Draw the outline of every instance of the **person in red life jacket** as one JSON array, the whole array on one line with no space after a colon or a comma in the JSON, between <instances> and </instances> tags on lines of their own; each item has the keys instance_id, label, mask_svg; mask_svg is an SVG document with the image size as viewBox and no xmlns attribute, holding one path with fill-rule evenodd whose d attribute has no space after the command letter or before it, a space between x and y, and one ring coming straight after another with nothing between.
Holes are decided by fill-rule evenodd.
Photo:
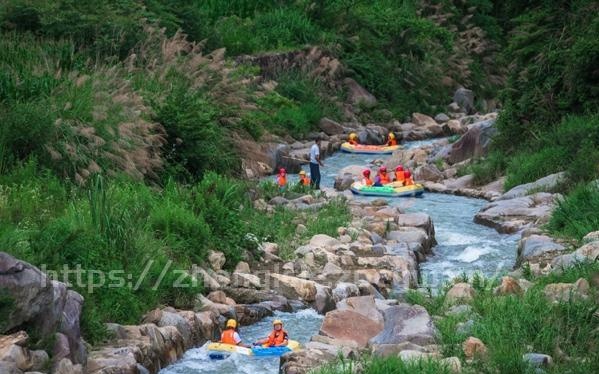
<instances>
[{"instance_id":1,"label":"person in red life jacket","mask_svg":"<svg viewBox=\"0 0 599 374\"><path fill-rule=\"evenodd\" d=\"M405 172L402 165L400 165L396 167L395 174L395 180L396 182L400 182L403 184L405 180Z\"/></svg>"},{"instance_id":2,"label":"person in red life jacket","mask_svg":"<svg viewBox=\"0 0 599 374\"><path fill-rule=\"evenodd\" d=\"M277 176L276 180L278 185L280 189L284 189L286 187L287 183L287 178L286 171L283 167L279 170L279 174Z\"/></svg>"},{"instance_id":3,"label":"person in red life jacket","mask_svg":"<svg viewBox=\"0 0 599 374\"><path fill-rule=\"evenodd\" d=\"M229 319L226 324L226 329L222 332L221 337L220 343L225 344L234 345L249 348L251 346L243 344L241 339L236 329L237 327L237 323L234 319Z\"/></svg>"},{"instance_id":4,"label":"person in red life jacket","mask_svg":"<svg viewBox=\"0 0 599 374\"><path fill-rule=\"evenodd\" d=\"M373 184L373 182L371 178L370 177L371 173L369 169L365 169L362 174L364 178L361 181L362 184L366 186L372 186Z\"/></svg>"},{"instance_id":5,"label":"person in red life jacket","mask_svg":"<svg viewBox=\"0 0 599 374\"><path fill-rule=\"evenodd\" d=\"M406 170L405 173L405 177L404 186L408 186L413 185L415 184L413 179L409 170Z\"/></svg>"},{"instance_id":6,"label":"person in red life jacket","mask_svg":"<svg viewBox=\"0 0 599 374\"><path fill-rule=\"evenodd\" d=\"M302 186L309 186L310 184L310 178L308 177L307 176L305 171L303 170L299 172L299 184Z\"/></svg>"},{"instance_id":7,"label":"person in red life jacket","mask_svg":"<svg viewBox=\"0 0 599 374\"><path fill-rule=\"evenodd\" d=\"M349 137L348 142L349 143L352 145L358 145L358 137L356 133L352 133L348 135L350 136Z\"/></svg>"},{"instance_id":8,"label":"person in red life jacket","mask_svg":"<svg viewBox=\"0 0 599 374\"><path fill-rule=\"evenodd\" d=\"M392 132L391 131L388 135L387 142L387 146L395 146L397 145L397 141L394 133Z\"/></svg>"},{"instance_id":9,"label":"person in red life jacket","mask_svg":"<svg viewBox=\"0 0 599 374\"><path fill-rule=\"evenodd\" d=\"M259 340L254 343L256 345L261 345L265 347L272 347L287 346L289 340L287 332L283 328L283 322L277 319L273 321L273 330L267 338Z\"/></svg>"}]
</instances>

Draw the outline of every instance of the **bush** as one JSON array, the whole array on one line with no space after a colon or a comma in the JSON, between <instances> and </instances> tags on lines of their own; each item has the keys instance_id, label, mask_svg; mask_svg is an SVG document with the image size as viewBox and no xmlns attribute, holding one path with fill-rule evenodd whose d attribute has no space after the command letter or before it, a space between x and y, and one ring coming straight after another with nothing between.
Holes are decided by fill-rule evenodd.
<instances>
[{"instance_id":1,"label":"bush","mask_svg":"<svg viewBox=\"0 0 599 374\"><path fill-rule=\"evenodd\" d=\"M549 230L555 234L580 240L585 234L599 229L599 188L595 182L587 185L580 185L573 190L569 195L559 202L557 207L554 211L550 221L547 226Z\"/></svg>"}]
</instances>

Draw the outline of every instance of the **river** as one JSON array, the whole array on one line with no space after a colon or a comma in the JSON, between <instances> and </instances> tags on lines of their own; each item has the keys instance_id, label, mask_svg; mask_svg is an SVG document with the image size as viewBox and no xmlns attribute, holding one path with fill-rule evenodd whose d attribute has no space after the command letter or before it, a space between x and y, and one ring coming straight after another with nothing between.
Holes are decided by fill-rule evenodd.
<instances>
[{"instance_id":1,"label":"river","mask_svg":"<svg viewBox=\"0 0 599 374\"><path fill-rule=\"evenodd\" d=\"M464 273L470 275L478 271L486 276L496 276L504 273L513 266L516 253L515 249L517 236L500 234L493 229L473 223L474 214L487 203L483 200L444 194L426 193L420 198L410 198L388 199L390 204L399 206L407 212L423 212L431 215L434 225L438 244L433 249L434 254L421 264L421 284L435 288L454 277ZM279 358L256 358L234 355L224 361L213 361L208 358L206 348L200 347L187 352L183 358L176 363L161 371L161 374L256 373L278 373ZM291 333L291 338L302 343L307 342L319 330L322 319L316 312L310 309L294 313L279 313L253 325L240 328L240 333L244 342L250 342L266 335L271 329L272 319L277 318L284 320L286 330ZM366 167L376 158L380 159L388 156L358 155L354 154L336 153L324 161L325 165L321 170L322 176L322 186L332 188L336 174L343 168L350 165L362 165ZM433 142L431 140L405 144L406 148L412 148ZM367 201L375 198L355 196L356 199Z\"/></svg>"}]
</instances>

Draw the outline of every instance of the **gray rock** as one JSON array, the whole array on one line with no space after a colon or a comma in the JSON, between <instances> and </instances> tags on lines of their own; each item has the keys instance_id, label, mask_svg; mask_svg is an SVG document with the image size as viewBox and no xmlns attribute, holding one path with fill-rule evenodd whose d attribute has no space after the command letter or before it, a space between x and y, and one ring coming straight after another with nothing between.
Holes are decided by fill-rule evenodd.
<instances>
[{"instance_id":1,"label":"gray rock","mask_svg":"<svg viewBox=\"0 0 599 374\"><path fill-rule=\"evenodd\" d=\"M334 309L335 309L335 301L330 287L317 284L316 287L316 292L315 299L313 305L316 311L321 314L325 314Z\"/></svg>"},{"instance_id":2,"label":"gray rock","mask_svg":"<svg viewBox=\"0 0 599 374\"><path fill-rule=\"evenodd\" d=\"M416 168L414 172L414 176L415 180L420 181L431 181L436 182L440 181L444 179L443 173L433 164L426 164Z\"/></svg>"},{"instance_id":3,"label":"gray rock","mask_svg":"<svg viewBox=\"0 0 599 374\"><path fill-rule=\"evenodd\" d=\"M551 237L544 235L531 235L531 236L521 239L518 246L518 254L517 263L520 264L527 262L539 263L552 260L555 256L566 249L563 245L556 243Z\"/></svg>"},{"instance_id":4,"label":"gray rock","mask_svg":"<svg viewBox=\"0 0 599 374\"><path fill-rule=\"evenodd\" d=\"M448 116L444 113L438 113L434 118L434 120L438 123L444 123L449 121L450 120L449 116Z\"/></svg>"},{"instance_id":5,"label":"gray rock","mask_svg":"<svg viewBox=\"0 0 599 374\"><path fill-rule=\"evenodd\" d=\"M37 268L25 262L18 260L6 253L0 251L0 289L11 301L0 323L0 334L5 333L20 326L26 325L36 329L39 333L41 338L51 339L58 333L65 337L65 346L66 357L78 363L86 362L86 352L81 339L80 328L80 314L83 301L83 297L76 292L68 290L64 283L52 281Z\"/></svg>"},{"instance_id":6,"label":"gray rock","mask_svg":"<svg viewBox=\"0 0 599 374\"><path fill-rule=\"evenodd\" d=\"M377 102L376 98L370 93L351 78L346 78L343 82L347 89L347 96L350 103L354 105L363 106L370 108L376 106Z\"/></svg>"},{"instance_id":7,"label":"gray rock","mask_svg":"<svg viewBox=\"0 0 599 374\"><path fill-rule=\"evenodd\" d=\"M448 309L445 314L449 316L450 315L456 316L459 315L464 314L468 314L472 313L472 307L469 305L461 304L459 305L455 305Z\"/></svg>"},{"instance_id":8,"label":"gray rock","mask_svg":"<svg viewBox=\"0 0 599 374\"><path fill-rule=\"evenodd\" d=\"M431 344L435 344L435 338L436 331L431 318L427 311L423 307L416 305L401 304L388 308L384 313L384 325L383 330L369 341L369 345L373 346L389 344L400 344L406 342L410 342L422 346Z\"/></svg>"},{"instance_id":9,"label":"gray rock","mask_svg":"<svg viewBox=\"0 0 599 374\"><path fill-rule=\"evenodd\" d=\"M341 176L337 176L335 179L334 183L334 187L337 191L341 191L348 190L354 182L354 178L352 174L346 173Z\"/></svg>"},{"instance_id":10,"label":"gray rock","mask_svg":"<svg viewBox=\"0 0 599 374\"><path fill-rule=\"evenodd\" d=\"M346 282L339 282L336 286L332 293L333 297L333 300L337 303L342 300L351 297L360 296L360 292L359 288L355 284Z\"/></svg>"},{"instance_id":11,"label":"gray rock","mask_svg":"<svg viewBox=\"0 0 599 374\"><path fill-rule=\"evenodd\" d=\"M320 129L328 135L337 135L342 134L344 133L344 129L342 125L331 119L325 117L320 120L319 125Z\"/></svg>"},{"instance_id":12,"label":"gray rock","mask_svg":"<svg viewBox=\"0 0 599 374\"><path fill-rule=\"evenodd\" d=\"M589 261L590 263L599 259L599 244L598 240L593 242L590 242L582 246L572 253L562 255L555 257L552 261L552 268L557 269L564 269L575 266L576 264Z\"/></svg>"},{"instance_id":13,"label":"gray rock","mask_svg":"<svg viewBox=\"0 0 599 374\"><path fill-rule=\"evenodd\" d=\"M468 114L472 114L475 112L474 101L474 92L468 89L461 87L456 90L453 97L453 101L458 104L458 106L462 109Z\"/></svg>"},{"instance_id":14,"label":"gray rock","mask_svg":"<svg viewBox=\"0 0 599 374\"><path fill-rule=\"evenodd\" d=\"M458 334L465 335L471 335L474 325L474 320L470 319L465 322L461 322L456 325L456 331Z\"/></svg>"},{"instance_id":15,"label":"gray rock","mask_svg":"<svg viewBox=\"0 0 599 374\"><path fill-rule=\"evenodd\" d=\"M451 165L474 157L482 157L486 155L492 139L497 132L494 119L490 119L473 124L463 136L459 140L452 144L447 160Z\"/></svg>"},{"instance_id":16,"label":"gray rock","mask_svg":"<svg viewBox=\"0 0 599 374\"><path fill-rule=\"evenodd\" d=\"M269 204L279 206L285 205L289 203L289 200L281 196L276 196L269 201Z\"/></svg>"},{"instance_id":17,"label":"gray rock","mask_svg":"<svg viewBox=\"0 0 599 374\"><path fill-rule=\"evenodd\" d=\"M551 356L545 354L537 353L527 353L522 356L523 361L529 364L534 367L541 367L548 368L553 364L553 360Z\"/></svg>"},{"instance_id":18,"label":"gray rock","mask_svg":"<svg viewBox=\"0 0 599 374\"><path fill-rule=\"evenodd\" d=\"M511 199L528 195L532 193L541 192L551 192L560 182L564 180L565 176L565 172L561 172L546 176L535 181L514 187L502 195L499 199L502 200Z\"/></svg>"}]
</instances>

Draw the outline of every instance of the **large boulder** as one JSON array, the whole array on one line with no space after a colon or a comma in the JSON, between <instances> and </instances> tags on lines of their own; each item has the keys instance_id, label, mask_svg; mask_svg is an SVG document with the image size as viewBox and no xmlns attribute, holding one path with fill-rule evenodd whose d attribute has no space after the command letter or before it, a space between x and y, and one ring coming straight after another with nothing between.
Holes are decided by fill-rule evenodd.
<instances>
[{"instance_id":1,"label":"large boulder","mask_svg":"<svg viewBox=\"0 0 599 374\"><path fill-rule=\"evenodd\" d=\"M396 306L391 306L384 311L384 326L383 330L369 341L369 346L380 352L385 352L389 350L388 348L405 343L411 343L422 346L435 344L435 339L436 331L431 318L427 311L422 307L418 305L411 305L402 303Z\"/></svg>"},{"instance_id":2,"label":"large boulder","mask_svg":"<svg viewBox=\"0 0 599 374\"><path fill-rule=\"evenodd\" d=\"M316 367L320 366L333 361L337 358L337 354L331 352L327 349L320 349L310 348L284 354L280 359L279 374L306 374L312 371Z\"/></svg>"},{"instance_id":3,"label":"large boulder","mask_svg":"<svg viewBox=\"0 0 599 374\"><path fill-rule=\"evenodd\" d=\"M325 134L330 135L339 135L344 133L344 129L342 125L331 119L324 117L326 118L322 118L319 122L319 126L320 128Z\"/></svg>"},{"instance_id":4,"label":"large boulder","mask_svg":"<svg viewBox=\"0 0 599 374\"><path fill-rule=\"evenodd\" d=\"M277 291L284 296L291 299L299 299L308 302L312 302L316 300L317 289L316 282L295 277L273 273L269 273L267 277L268 281L267 285L272 289Z\"/></svg>"},{"instance_id":5,"label":"large boulder","mask_svg":"<svg viewBox=\"0 0 599 374\"><path fill-rule=\"evenodd\" d=\"M416 181L431 181L436 182L440 181L444 179L443 173L433 164L426 164L416 168L414 172L414 177Z\"/></svg>"},{"instance_id":6,"label":"large boulder","mask_svg":"<svg viewBox=\"0 0 599 374\"><path fill-rule=\"evenodd\" d=\"M384 143L388 132L389 131L380 126L369 125L358 132L358 139L361 145L362 144L379 145Z\"/></svg>"},{"instance_id":7,"label":"large boulder","mask_svg":"<svg viewBox=\"0 0 599 374\"><path fill-rule=\"evenodd\" d=\"M587 262L591 262L599 260L599 241L595 241L586 244L579 248L575 251L571 253L555 257L552 261L552 268L557 269L564 269L575 266L578 263Z\"/></svg>"},{"instance_id":8,"label":"large boulder","mask_svg":"<svg viewBox=\"0 0 599 374\"><path fill-rule=\"evenodd\" d=\"M554 195L540 192L533 195L506 200L499 200L489 203L484 207L475 215L474 220L477 223L492 227L498 231L504 233L513 233L531 225L541 225L548 221L555 204L555 200L558 195Z\"/></svg>"},{"instance_id":9,"label":"large boulder","mask_svg":"<svg viewBox=\"0 0 599 374\"><path fill-rule=\"evenodd\" d=\"M369 339L377 335L383 329L383 324L378 321L372 319L352 310L335 310L326 314L320 330L320 334L336 339L355 342L360 348L364 348L368 343Z\"/></svg>"},{"instance_id":10,"label":"large boulder","mask_svg":"<svg viewBox=\"0 0 599 374\"><path fill-rule=\"evenodd\" d=\"M312 305L313 307L318 313L323 314L327 313L335 308L335 302L333 294L330 287L319 284L316 284L316 294L315 299Z\"/></svg>"},{"instance_id":11,"label":"large boulder","mask_svg":"<svg viewBox=\"0 0 599 374\"><path fill-rule=\"evenodd\" d=\"M457 283L448 291L445 297L445 303L450 305L453 304L458 304L462 302L469 302L473 300L475 296L475 290L470 284L466 283Z\"/></svg>"},{"instance_id":12,"label":"large boulder","mask_svg":"<svg viewBox=\"0 0 599 374\"><path fill-rule=\"evenodd\" d=\"M344 299L351 297L360 295L360 290L356 284L345 282L339 282L333 290L333 298L336 303Z\"/></svg>"},{"instance_id":13,"label":"large boulder","mask_svg":"<svg viewBox=\"0 0 599 374\"><path fill-rule=\"evenodd\" d=\"M474 91L461 87L455 91L453 98L453 102L455 102L464 112L468 114L472 114L475 112L474 101Z\"/></svg>"},{"instance_id":14,"label":"large boulder","mask_svg":"<svg viewBox=\"0 0 599 374\"><path fill-rule=\"evenodd\" d=\"M546 285L543 291L546 299L554 303L574 301L578 301L589 297L590 286L587 280L583 278L579 278L575 283L555 283Z\"/></svg>"},{"instance_id":15,"label":"large boulder","mask_svg":"<svg viewBox=\"0 0 599 374\"><path fill-rule=\"evenodd\" d=\"M376 106L377 102L376 98L364 88L360 85L352 78L346 78L343 82L347 90L347 96L348 100L351 104L359 106L363 106L369 108Z\"/></svg>"},{"instance_id":16,"label":"large boulder","mask_svg":"<svg viewBox=\"0 0 599 374\"><path fill-rule=\"evenodd\" d=\"M514 187L508 191L503 194L500 198L502 200L511 199L528 195L537 192L550 192L560 183L564 180L565 176L565 172L561 172L546 176L537 180L533 182L520 185Z\"/></svg>"},{"instance_id":17,"label":"large boulder","mask_svg":"<svg viewBox=\"0 0 599 374\"><path fill-rule=\"evenodd\" d=\"M382 324L384 323L383 315L382 314L377 307L374 296L362 296L350 297L343 300L337 303L337 310L351 310L361 314L366 317L376 321Z\"/></svg>"},{"instance_id":18,"label":"large boulder","mask_svg":"<svg viewBox=\"0 0 599 374\"><path fill-rule=\"evenodd\" d=\"M437 122L434 119L427 115L421 113L417 113L417 112L412 114L411 122L415 124L415 125L424 127L433 126L437 126Z\"/></svg>"},{"instance_id":19,"label":"large boulder","mask_svg":"<svg viewBox=\"0 0 599 374\"><path fill-rule=\"evenodd\" d=\"M3 292L3 296L9 301L0 321L0 333L12 331L22 326L34 327L41 337L51 340L58 332L65 337L66 353L65 357L76 363L85 363L87 355L80 333L80 318L83 302L83 298L80 294L68 289L64 283L51 280L37 268L25 262L18 260L6 253L0 251L0 288Z\"/></svg>"},{"instance_id":20,"label":"large boulder","mask_svg":"<svg viewBox=\"0 0 599 374\"><path fill-rule=\"evenodd\" d=\"M552 259L567 249L564 246L554 241L551 237L544 235L531 235L520 240L518 247L518 252L517 263L520 264L531 262L532 263L538 263L542 264L546 263L550 263Z\"/></svg>"},{"instance_id":21,"label":"large boulder","mask_svg":"<svg viewBox=\"0 0 599 374\"><path fill-rule=\"evenodd\" d=\"M494 119L490 119L473 124L463 136L459 140L452 144L447 159L449 163L453 164L475 157L481 157L487 154L492 138L497 132Z\"/></svg>"}]
</instances>

